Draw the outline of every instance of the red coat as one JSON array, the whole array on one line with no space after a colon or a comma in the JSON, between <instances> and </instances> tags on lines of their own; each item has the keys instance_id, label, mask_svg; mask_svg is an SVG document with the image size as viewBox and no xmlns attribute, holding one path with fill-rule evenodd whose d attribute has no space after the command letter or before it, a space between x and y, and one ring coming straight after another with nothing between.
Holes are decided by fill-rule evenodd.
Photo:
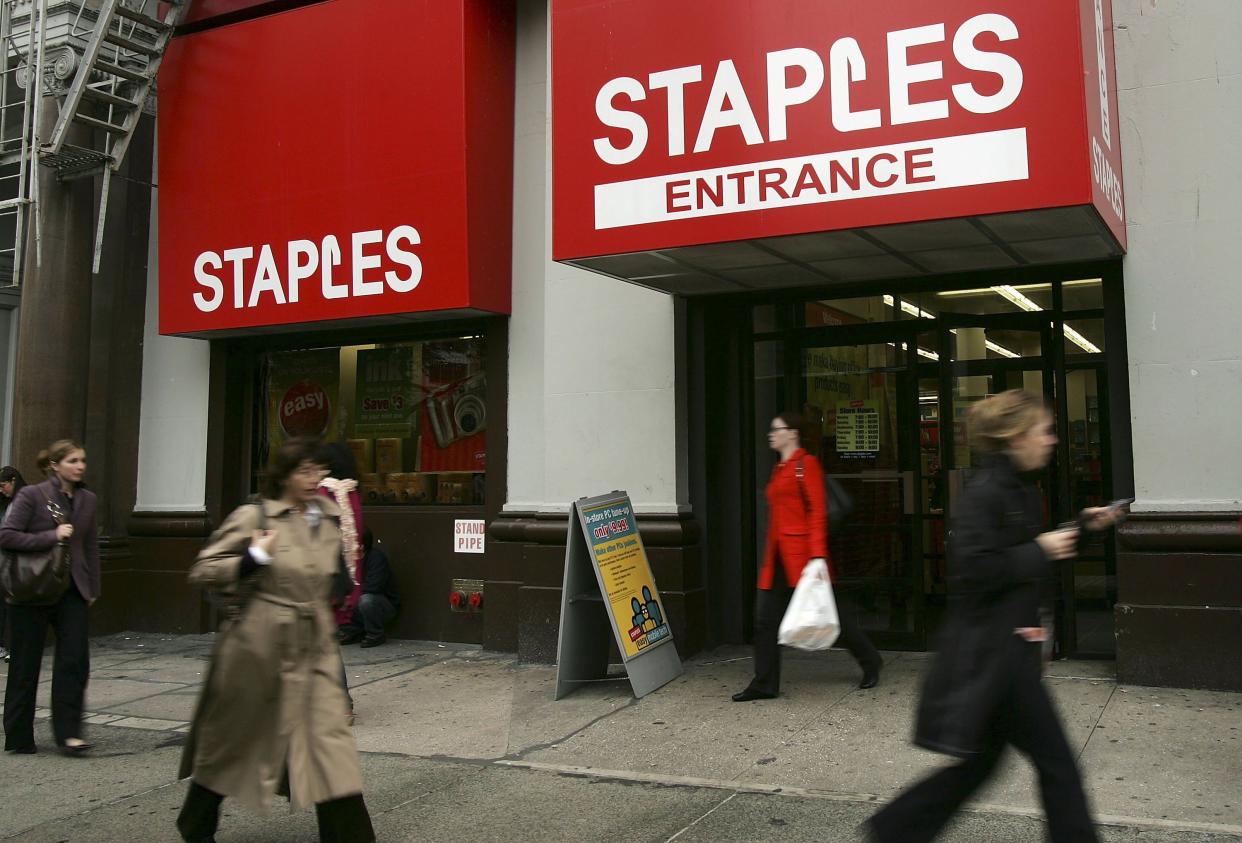
<instances>
[{"instance_id":1,"label":"red coat","mask_svg":"<svg viewBox=\"0 0 1242 843\"><path fill-rule=\"evenodd\" d=\"M778 556L783 567L786 582L791 587L797 584L804 566L813 558L824 558L832 569L827 546L827 505L822 468L818 460L803 449L798 449L786 460L775 466L766 489L768 508L768 523L764 559L758 576L758 588L768 590L773 588L774 565ZM803 477L799 481L796 468L801 463Z\"/></svg>"}]
</instances>

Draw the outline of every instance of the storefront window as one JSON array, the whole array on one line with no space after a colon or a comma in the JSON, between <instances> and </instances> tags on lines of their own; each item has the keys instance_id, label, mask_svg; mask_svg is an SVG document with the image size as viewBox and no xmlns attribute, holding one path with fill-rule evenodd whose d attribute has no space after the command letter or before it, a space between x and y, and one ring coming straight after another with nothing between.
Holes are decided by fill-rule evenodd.
<instances>
[{"instance_id":1,"label":"storefront window","mask_svg":"<svg viewBox=\"0 0 1242 843\"><path fill-rule=\"evenodd\" d=\"M486 451L487 413L483 339L477 335L447 339L268 352L260 358L256 432L256 467L264 468L287 437L312 436L345 443L355 456L364 505L475 505L483 503Z\"/></svg>"},{"instance_id":2,"label":"storefront window","mask_svg":"<svg viewBox=\"0 0 1242 843\"><path fill-rule=\"evenodd\" d=\"M1104 324L1103 319L1071 319L1066 320L1064 327L1066 341L1065 346L1066 356L1073 357L1090 354L1101 354L1105 349Z\"/></svg>"},{"instance_id":3,"label":"storefront window","mask_svg":"<svg viewBox=\"0 0 1242 843\"><path fill-rule=\"evenodd\" d=\"M1064 311L1093 310L1104 308L1102 279L1083 279L1062 282L1062 306Z\"/></svg>"},{"instance_id":4,"label":"storefront window","mask_svg":"<svg viewBox=\"0 0 1242 843\"><path fill-rule=\"evenodd\" d=\"M807 302L805 306L805 324L808 328L894 321L897 317L892 296L872 296L866 297Z\"/></svg>"}]
</instances>

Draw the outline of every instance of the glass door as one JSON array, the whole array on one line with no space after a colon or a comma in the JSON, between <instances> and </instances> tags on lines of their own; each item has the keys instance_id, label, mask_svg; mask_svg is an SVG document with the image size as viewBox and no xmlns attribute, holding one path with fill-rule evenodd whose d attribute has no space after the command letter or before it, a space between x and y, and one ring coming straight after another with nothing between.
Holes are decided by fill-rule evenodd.
<instances>
[{"instance_id":1,"label":"glass door","mask_svg":"<svg viewBox=\"0 0 1242 843\"><path fill-rule=\"evenodd\" d=\"M982 466L983 456L972 446L966 421L970 408L987 397L1011 389L1023 389L1052 398L1055 391L1050 319L1039 314L1006 314L995 316L943 317L938 327L939 371L938 419L940 468L945 481L938 518L943 526L952 515L954 506L972 472ZM1056 523L1062 516L1060 485L1057 481L1058 461L1056 456L1037 481L1043 495L1045 523ZM950 588L946 576L933 580L936 607L942 606ZM1058 634L1062 632L1065 611L1060 589L1057 596ZM943 539L937 549L943 553Z\"/></svg>"},{"instance_id":2,"label":"glass door","mask_svg":"<svg viewBox=\"0 0 1242 843\"><path fill-rule=\"evenodd\" d=\"M924 647L924 627L922 616L922 545L913 538L921 533L914 493L919 484L918 435L912 333L856 327L811 333L801 349L800 372L801 410L806 420L805 448L820 459L827 474L839 482L853 498L855 510L848 523L830 534L830 548L837 577L835 586L850 595L858 606L861 622L878 646L905 649Z\"/></svg>"}]
</instances>

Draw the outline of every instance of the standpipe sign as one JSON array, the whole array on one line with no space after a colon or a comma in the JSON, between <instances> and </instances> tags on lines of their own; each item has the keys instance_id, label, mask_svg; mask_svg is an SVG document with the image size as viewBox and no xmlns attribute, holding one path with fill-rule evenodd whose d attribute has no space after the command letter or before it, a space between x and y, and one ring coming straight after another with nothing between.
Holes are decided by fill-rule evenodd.
<instances>
[{"instance_id":1,"label":"standpipe sign","mask_svg":"<svg viewBox=\"0 0 1242 843\"><path fill-rule=\"evenodd\" d=\"M554 256L561 260L674 246L920 220L1094 203L1123 246L1118 141L1097 127L1102 117L1115 125L1111 19L1099 0L1042 0L1032 3L980 0L868 3L839 0L553 0Z\"/></svg>"}]
</instances>

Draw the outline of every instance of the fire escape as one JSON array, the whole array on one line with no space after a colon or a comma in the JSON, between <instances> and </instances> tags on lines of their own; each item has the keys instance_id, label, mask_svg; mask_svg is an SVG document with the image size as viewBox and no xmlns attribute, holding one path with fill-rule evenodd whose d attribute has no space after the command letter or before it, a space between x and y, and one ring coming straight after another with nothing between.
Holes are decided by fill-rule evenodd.
<instances>
[{"instance_id":1,"label":"fire escape","mask_svg":"<svg viewBox=\"0 0 1242 843\"><path fill-rule=\"evenodd\" d=\"M98 177L102 178L95 238L94 271L98 271L111 179L122 163L142 114L151 108L156 76L175 27L184 17L191 0L0 0L0 40L4 59L0 67L0 284L19 285L27 248L32 242L37 262L41 252L38 167L49 167L60 181ZM43 105L54 100L55 110Z\"/></svg>"}]
</instances>

